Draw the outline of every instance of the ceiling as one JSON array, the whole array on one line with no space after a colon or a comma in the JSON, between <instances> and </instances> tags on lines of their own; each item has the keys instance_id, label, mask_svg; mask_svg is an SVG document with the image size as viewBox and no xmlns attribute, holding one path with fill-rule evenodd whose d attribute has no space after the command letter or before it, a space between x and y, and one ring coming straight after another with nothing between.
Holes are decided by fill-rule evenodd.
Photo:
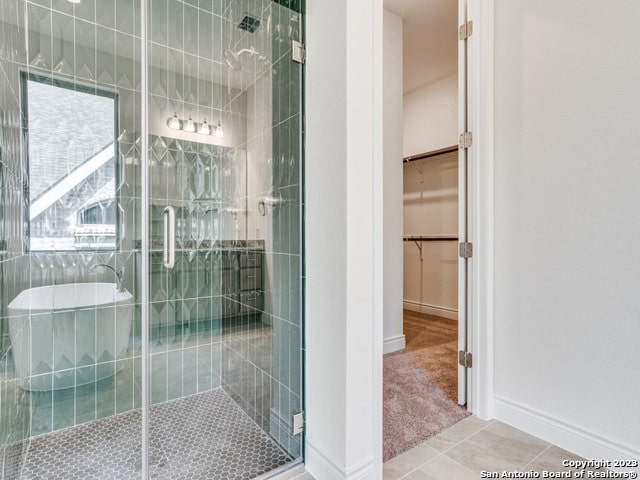
<instances>
[{"instance_id":1,"label":"ceiling","mask_svg":"<svg viewBox=\"0 0 640 480\"><path fill-rule=\"evenodd\" d=\"M403 17L403 89L406 94L423 86L445 77L457 71L457 48L458 44L457 35L457 8L458 0L384 0L384 8Z\"/></svg>"}]
</instances>

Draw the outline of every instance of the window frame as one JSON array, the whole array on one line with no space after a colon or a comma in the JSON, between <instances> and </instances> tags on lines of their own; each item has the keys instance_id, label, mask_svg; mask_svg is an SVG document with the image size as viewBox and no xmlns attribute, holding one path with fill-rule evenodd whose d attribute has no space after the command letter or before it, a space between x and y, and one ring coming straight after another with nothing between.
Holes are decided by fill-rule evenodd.
<instances>
[{"instance_id":1,"label":"window frame","mask_svg":"<svg viewBox=\"0 0 640 480\"><path fill-rule=\"evenodd\" d=\"M23 198L23 253L68 253L92 251L107 252L120 252L122 227L121 200L120 187L121 183L122 167L120 159L119 130L119 95L117 90L94 83L82 82L69 78L65 78L48 73L21 69L20 76L21 126L22 131L21 140ZM113 140L114 150L114 169L115 235L115 246L95 247L88 249L81 248L68 250L50 249L31 249L31 229L30 210L31 206L30 191L29 144L28 81L36 82L60 88L107 98L113 100L114 112L114 136Z\"/></svg>"}]
</instances>

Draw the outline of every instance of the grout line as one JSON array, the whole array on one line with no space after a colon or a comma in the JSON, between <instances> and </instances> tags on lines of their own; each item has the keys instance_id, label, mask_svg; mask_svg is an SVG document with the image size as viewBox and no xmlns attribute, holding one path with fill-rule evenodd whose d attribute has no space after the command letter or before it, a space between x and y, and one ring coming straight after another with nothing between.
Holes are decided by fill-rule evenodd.
<instances>
[{"instance_id":1,"label":"grout line","mask_svg":"<svg viewBox=\"0 0 640 480\"><path fill-rule=\"evenodd\" d=\"M493 423L494 423L494 420L489 420L491 421L488 421L486 425L485 425L481 428L468 435L456 443L442 451L441 453L444 454L448 452L482 431L486 429L487 427ZM470 417L465 417L468 418L478 418L477 417ZM443 433L447 431L445 430L441 432L439 433ZM448 428L452 428L455 424L450 427ZM435 435L434 437L431 438L435 438Z\"/></svg>"},{"instance_id":2,"label":"grout line","mask_svg":"<svg viewBox=\"0 0 640 480\"><path fill-rule=\"evenodd\" d=\"M425 465L438 458L444 455L443 454L443 453L438 451L438 454L434 457L420 464L413 469L407 472L400 477L399 476L398 480L402 480L406 478L410 475L414 473L418 470ZM420 445L426 444L425 442L421 442L423 443L419 444L415 447L412 448L414 448L418 447ZM430 449L437 450L432 447L429 446ZM414 449L412 449L406 452L402 452L405 453L409 452ZM389 461L390 461L394 459L390 459Z\"/></svg>"},{"instance_id":3,"label":"grout line","mask_svg":"<svg viewBox=\"0 0 640 480\"><path fill-rule=\"evenodd\" d=\"M552 444L548 444L544 449L529 462L521 468L524 470L527 468L534 462L544 454L553 446Z\"/></svg>"},{"instance_id":4,"label":"grout line","mask_svg":"<svg viewBox=\"0 0 640 480\"><path fill-rule=\"evenodd\" d=\"M427 464L432 460L434 460L442 456L442 454L437 455L437 456L430 460L421 464L414 469L406 473L397 479L398 480L404 480L417 471L422 467Z\"/></svg>"},{"instance_id":5,"label":"grout line","mask_svg":"<svg viewBox=\"0 0 640 480\"><path fill-rule=\"evenodd\" d=\"M439 453L436 456L420 464L420 465L401 476L398 480L402 480L406 478L413 473L418 470L425 465L435 460L440 457L445 456L452 461L453 459L445 454L455 447L459 445L478 433L486 428L495 421L492 420L487 422L488 423L478 430L470 434L461 440L445 450L441 451L431 446L427 443L429 439L428 439L417 445L414 449L421 445L425 445ZM434 438L443 433L449 429L446 429L431 438ZM403 452L405 453L409 452L413 449ZM388 462L392 461L394 459L390 459ZM474 418L472 417L466 417L469 418Z\"/></svg>"},{"instance_id":6,"label":"grout line","mask_svg":"<svg viewBox=\"0 0 640 480\"><path fill-rule=\"evenodd\" d=\"M453 462L461 467L465 470L475 475L477 474L476 472L472 470L468 467L455 459L452 458L447 455L447 459Z\"/></svg>"}]
</instances>

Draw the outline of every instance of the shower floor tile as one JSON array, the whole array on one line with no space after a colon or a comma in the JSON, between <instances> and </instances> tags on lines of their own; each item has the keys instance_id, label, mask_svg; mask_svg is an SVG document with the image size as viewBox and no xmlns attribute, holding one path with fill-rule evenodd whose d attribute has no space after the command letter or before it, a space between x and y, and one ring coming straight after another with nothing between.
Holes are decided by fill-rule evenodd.
<instances>
[{"instance_id":1,"label":"shower floor tile","mask_svg":"<svg viewBox=\"0 0 640 480\"><path fill-rule=\"evenodd\" d=\"M150 407L150 478L159 479L248 480L292 461L273 441L221 388ZM141 411L137 410L33 438L28 443L4 447L4 478L61 480L122 479L141 479ZM11 475L11 463L21 471L19 476ZM23 459L18 464L11 462L11 456L14 460Z\"/></svg>"}]
</instances>

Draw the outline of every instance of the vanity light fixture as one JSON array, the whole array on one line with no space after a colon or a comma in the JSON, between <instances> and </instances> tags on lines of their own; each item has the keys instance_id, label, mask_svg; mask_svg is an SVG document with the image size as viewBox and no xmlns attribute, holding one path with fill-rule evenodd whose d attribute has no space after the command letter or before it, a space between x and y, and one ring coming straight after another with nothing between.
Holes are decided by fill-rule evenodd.
<instances>
[{"instance_id":1,"label":"vanity light fixture","mask_svg":"<svg viewBox=\"0 0 640 480\"><path fill-rule=\"evenodd\" d=\"M198 133L204 135L210 135L211 131L210 127L207 123L206 118L205 118L203 123L200 126L198 130Z\"/></svg>"},{"instance_id":2,"label":"vanity light fixture","mask_svg":"<svg viewBox=\"0 0 640 480\"><path fill-rule=\"evenodd\" d=\"M222 126L220 121L219 121L214 134L217 137L223 137L224 135L223 127Z\"/></svg>"},{"instance_id":3,"label":"vanity light fixture","mask_svg":"<svg viewBox=\"0 0 640 480\"><path fill-rule=\"evenodd\" d=\"M177 115L177 113L174 113L174 116L169 118L167 122L168 127L175 130L180 130L181 128L181 123Z\"/></svg>"},{"instance_id":4,"label":"vanity light fixture","mask_svg":"<svg viewBox=\"0 0 640 480\"><path fill-rule=\"evenodd\" d=\"M196 131L196 128L191 116L189 116L189 118L185 124L184 123L183 129L185 132L192 133Z\"/></svg>"},{"instance_id":5,"label":"vanity light fixture","mask_svg":"<svg viewBox=\"0 0 640 480\"><path fill-rule=\"evenodd\" d=\"M82 0L66 0L70 3L75 4L80 4Z\"/></svg>"},{"instance_id":6,"label":"vanity light fixture","mask_svg":"<svg viewBox=\"0 0 640 480\"><path fill-rule=\"evenodd\" d=\"M191 114L187 120L182 120L175 114L167 119L167 124L170 129L177 130L181 130L188 133L196 133L203 135L213 135L219 138L224 136L223 128L220 121L218 121L217 125L212 127L209 123L208 125L206 118L204 120L201 124L193 121Z\"/></svg>"}]
</instances>

